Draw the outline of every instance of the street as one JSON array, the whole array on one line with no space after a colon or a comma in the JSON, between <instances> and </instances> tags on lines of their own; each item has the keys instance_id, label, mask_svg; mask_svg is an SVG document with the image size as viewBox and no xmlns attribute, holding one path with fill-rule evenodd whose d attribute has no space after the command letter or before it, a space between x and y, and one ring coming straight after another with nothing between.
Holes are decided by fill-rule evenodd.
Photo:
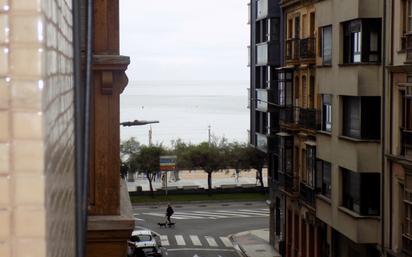
<instances>
[{"instance_id":1,"label":"street","mask_svg":"<svg viewBox=\"0 0 412 257\"><path fill-rule=\"evenodd\" d=\"M150 206L133 206L136 223L136 229L141 229L146 228L152 230L159 235L165 250L165 256L172 257L238 257L239 255L229 239L229 235L249 230L267 228L269 223L269 210L267 206L264 202L220 202L214 203L178 204L172 206L175 211L171 221L176 223L175 228L160 228L157 223L165 220L166 203L160 206L156 205Z\"/></svg>"}]
</instances>

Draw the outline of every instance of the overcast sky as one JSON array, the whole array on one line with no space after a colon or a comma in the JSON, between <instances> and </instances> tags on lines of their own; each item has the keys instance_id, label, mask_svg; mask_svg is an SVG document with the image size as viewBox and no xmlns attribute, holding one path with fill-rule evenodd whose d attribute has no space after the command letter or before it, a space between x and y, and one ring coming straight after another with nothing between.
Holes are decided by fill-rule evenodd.
<instances>
[{"instance_id":1,"label":"overcast sky","mask_svg":"<svg viewBox=\"0 0 412 257\"><path fill-rule=\"evenodd\" d=\"M249 74L247 67L247 47L249 40L249 28L247 24L247 0L120 0L120 20L121 54L131 56L131 63L128 69L128 80L249 80Z\"/></svg>"}]
</instances>

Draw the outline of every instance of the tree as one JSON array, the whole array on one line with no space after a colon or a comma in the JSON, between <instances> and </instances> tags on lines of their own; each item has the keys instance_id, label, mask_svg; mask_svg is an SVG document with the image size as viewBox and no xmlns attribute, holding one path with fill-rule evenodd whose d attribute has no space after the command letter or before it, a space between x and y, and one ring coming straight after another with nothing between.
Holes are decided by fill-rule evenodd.
<instances>
[{"instance_id":1,"label":"tree","mask_svg":"<svg viewBox=\"0 0 412 257\"><path fill-rule=\"evenodd\" d=\"M250 147L247 148L247 152L249 167L255 169L256 169L258 178L259 178L259 182L262 190L264 186L263 181L262 171L266 163L267 159L266 154L254 148Z\"/></svg>"},{"instance_id":2,"label":"tree","mask_svg":"<svg viewBox=\"0 0 412 257\"><path fill-rule=\"evenodd\" d=\"M228 167L235 169L236 173L238 174L243 170L248 170L249 168L249 153L248 149L249 147L245 144L241 144L236 142L228 145L227 146L225 151L224 149L225 155L225 160L227 164Z\"/></svg>"},{"instance_id":3,"label":"tree","mask_svg":"<svg viewBox=\"0 0 412 257\"><path fill-rule=\"evenodd\" d=\"M121 159L123 160L127 160L131 155L136 153L140 151L139 150L141 146L139 142L133 137L131 137L131 138L125 141L122 141L120 147L120 151Z\"/></svg>"},{"instance_id":4,"label":"tree","mask_svg":"<svg viewBox=\"0 0 412 257\"><path fill-rule=\"evenodd\" d=\"M129 164L132 170L137 171L143 172L146 176L149 182L150 190L151 195L153 196L153 189L152 182L156 174L156 173L160 171L160 166L159 161L160 157L165 151L161 145L157 146L142 146L138 153L134 153L129 159Z\"/></svg>"},{"instance_id":5,"label":"tree","mask_svg":"<svg viewBox=\"0 0 412 257\"><path fill-rule=\"evenodd\" d=\"M201 169L205 171L208 175L208 188L209 194L211 194L212 184L212 173L220 170L221 169L225 168L225 164L222 152L217 145L213 143L211 144L205 142L194 146L190 153L190 159L193 166Z\"/></svg>"}]
</instances>

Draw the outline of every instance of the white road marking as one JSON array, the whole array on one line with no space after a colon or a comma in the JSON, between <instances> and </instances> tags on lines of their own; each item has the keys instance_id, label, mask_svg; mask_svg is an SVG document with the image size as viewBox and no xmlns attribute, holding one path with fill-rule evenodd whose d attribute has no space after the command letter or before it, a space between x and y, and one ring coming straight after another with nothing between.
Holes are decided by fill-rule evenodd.
<instances>
[{"instance_id":1,"label":"white road marking","mask_svg":"<svg viewBox=\"0 0 412 257\"><path fill-rule=\"evenodd\" d=\"M259 212L248 210L238 210L239 213L252 215L257 216L269 216L269 213L265 213Z\"/></svg>"},{"instance_id":2,"label":"white road marking","mask_svg":"<svg viewBox=\"0 0 412 257\"><path fill-rule=\"evenodd\" d=\"M220 237L220 239L226 247L233 247L233 245L229 238L227 237Z\"/></svg>"},{"instance_id":3,"label":"white road marking","mask_svg":"<svg viewBox=\"0 0 412 257\"><path fill-rule=\"evenodd\" d=\"M204 217L202 217L189 215L177 214L173 214L175 215L171 216L171 219L200 219Z\"/></svg>"},{"instance_id":4,"label":"white road marking","mask_svg":"<svg viewBox=\"0 0 412 257\"><path fill-rule=\"evenodd\" d=\"M234 252L237 251L233 249L229 249L225 248L223 249L216 248L169 248L166 250L170 252L183 251L211 251L228 252Z\"/></svg>"},{"instance_id":5,"label":"white road marking","mask_svg":"<svg viewBox=\"0 0 412 257\"><path fill-rule=\"evenodd\" d=\"M193 214L197 215L196 214L204 216L212 217L217 218L227 218L227 216L218 215L220 214L215 212L198 211L193 211Z\"/></svg>"},{"instance_id":6,"label":"white road marking","mask_svg":"<svg viewBox=\"0 0 412 257\"><path fill-rule=\"evenodd\" d=\"M182 235L175 235L175 240L176 238L177 245L183 246L186 245L185 241Z\"/></svg>"},{"instance_id":7,"label":"white road marking","mask_svg":"<svg viewBox=\"0 0 412 257\"><path fill-rule=\"evenodd\" d=\"M205 236L206 241L208 242L209 246L213 247L217 247L218 245L214 238L210 236Z\"/></svg>"},{"instance_id":8,"label":"white road marking","mask_svg":"<svg viewBox=\"0 0 412 257\"><path fill-rule=\"evenodd\" d=\"M193 244L193 245L198 246L202 246L202 244L199 239L199 237L195 235L190 235L190 238Z\"/></svg>"},{"instance_id":9,"label":"white road marking","mask_svg":"<svg viewBox=\"0 0 412 257\"><path fill-rule=\"evenodd\" d=\"M250 215L241 213L237 213L232 211L227 211L223 210L219 211L216 211L225 215L239 217L253 217Z\"/></svg>"},{"instance_id":10,"label":"white road marking","mask_svg":"<svg viewBox=\"0 0 412 257\"><path fill-rule=\"evenodd\" d=\"M166 235L160 235L161 243L162 246L169 246L170 244L168 238L168 236Z\"/></svg>"},{"instance_id":11,"label":"white road marking","mask_svg":"<svg viewBox=\"0 0 412 257\"><path fill-rule=\"evenodd\" d=\"M136 218L137 217L133 218L137 221L144 221L144 219Z\"/></svg>"}]
</instances>

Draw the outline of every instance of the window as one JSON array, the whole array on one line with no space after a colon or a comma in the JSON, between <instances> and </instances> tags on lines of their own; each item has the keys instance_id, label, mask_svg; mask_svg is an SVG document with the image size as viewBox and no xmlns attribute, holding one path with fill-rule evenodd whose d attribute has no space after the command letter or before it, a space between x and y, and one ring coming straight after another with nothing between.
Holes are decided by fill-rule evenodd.
<instances>
[{"instance_id":1,"label":"window","mask_svg":"<svg viewBox=\"0 0 412 257\"><path fill-rule=\"evenodd\" d=\"M280 173L284 173L289 174L291 177L293 173L293 136L279 136L279 140L278 159L278 172Z\"/></svg>"},{"instance_id":2,"label":"window","mask_svg":"<svg viewBox=\"0 0 412 257\"><path fill-rule=\"evenodd\" d=\"M409 159L412 158L412 86L405 86L404 88L400 88L401 102L401 108L400 113L402 118L401 129L400 127L401 133L401 155L402 155ZM408 74L408 82L412 80L412 76Z\"/></svg>"},{"instance_id":3,"label":"window","mask_svg":"<svg viewBox=\"0 0 412 257\"><path fill-rule=\"evenodd\" d=\"M412 32L412 0L408 0L407 3L408 7L407 5L407 30L408 32Z\"/></svg>"},{"instance_id":4,"label":"window","mask_svg":"<svg viewBox=\"0 0 412 257\"><path fill-rule=\"evenodd\" d=\"M343 24L344 28L344 63L376 63L380 62L381 34L381 23L380 19L358 19Z\"/></svg>"},{"instance_id":5,"label":"window","mask_svg":"<svg viewBox=\"0 0 412 257\"><path fill-rule=\"evenodd\" d=\"M353 172L346 169L342 169L342 205L346 208L351 210L361 215L372 216L379 215L380 201L380 173L365 173Z\"/></svg>"},{"instance_id":6,"label":"window","mask_svg":"<svg viewBox=\"0 0 412 257\"><path fill-rule=\"evenodd\" d=\"M316 173L316 185L317 193L318 193L328 198L331 198L331 163L318 159L317 158Z\"/></svg>"},{"instance_id":7,"label":"window","mask_svg":"<svg viewBox=\"0 0 412 257\"><path fill-rule=\"evenodd\" d=\"M277 105L284 106L292 106L293 104L293 71L290 69L285 69L277 72L277 83L275 83L275 87L274 91L275 95L275 102Z\"/></svg>"},{"instance_id":8,"label":"window","mask_svg":"<svg viewBox=\"0 0 412 257\"><path fill-rule=\"evenodd\" d=\"M358 139L380 139L380 97L361 97L343 96L343 127L342 131L344 136L350 137Z\"/></svg>"},{"instance_id":9,"label":"window","mask_svg":"<svg viewBox=\"0 0 412 257\"><path fill-rule=\"evenodd\" d=\"M322 95L322 130L324 131L331 132L332 130L332 96L330 95Z\"/></svg>"},{"instance_id":10,"label":"window","mask_svg":"<svg viewBox=\"0 0 412 257\"><path fill-rule=\"evenodd\" d=\"M403 214L404 219L403 232L402 236L403 238L403 249L410 253L412 253L412 174L411 174L407 172L405 175L405 182L403 196Z\"/></svg>"},{"instance_id":11,"label":"window","mask_svg":"<svg viewBox=\"0 0 412 257\"><path fill-rule=\"evenodd\" d=\"M320 28L321 44L320 56L322 57L322 64L325 65L331 65L332 63L332 26L328 26Z\"/></svg>"},{"instance_id":12,"label":"window","mask_svg":"<svg viewBox=\"0 0 412 257\"><path fill-rule=\"evenodd\" d=\"M315 146L311 146L307 145L306 156L306 170L307 180L306 178L307 185L313 188L315 188L315 170L316 160L315 162L316 156L316 150Z\"/></svg>"}]
</instances>

